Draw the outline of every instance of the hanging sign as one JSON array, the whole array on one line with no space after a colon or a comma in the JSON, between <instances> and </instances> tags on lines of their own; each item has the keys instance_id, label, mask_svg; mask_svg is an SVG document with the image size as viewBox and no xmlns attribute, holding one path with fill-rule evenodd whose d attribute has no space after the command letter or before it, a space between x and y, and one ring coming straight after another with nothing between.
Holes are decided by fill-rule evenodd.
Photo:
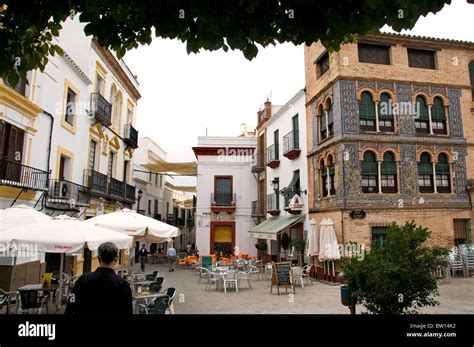
<instances>
[{"instance_id":1,"label":"hanging sign","mask_svg":"<svg viewBox=\"0 0 474 347\"><path fill-rule=\"evenodd\" d=\"M294 211L302 211L304 206L302 198L299 195L295 194L291 199L289 203L289 208Z\"/></svg>"}]
</instances>

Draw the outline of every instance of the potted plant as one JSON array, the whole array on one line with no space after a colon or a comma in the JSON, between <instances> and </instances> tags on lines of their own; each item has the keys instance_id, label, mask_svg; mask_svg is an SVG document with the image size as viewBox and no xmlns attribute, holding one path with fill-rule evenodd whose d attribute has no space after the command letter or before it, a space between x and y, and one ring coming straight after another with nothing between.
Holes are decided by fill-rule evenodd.
<instances>
[{"instance_id":1,"label":"potted plant","mask_svg":"<svg viewBox=\"0 0 474 347\"><path fill-rule=\"evenodd\" d=\"M268 246L266 242L264 241L259 241L259 242L255 244L255 246L258 252L258 257L259 259L263 259L264 255L265 255L268 248Z\"/></svg>"},{"instance_id":2,"label":"potted plant","mask_svg":"<svg viewBox=\"0 0 474 347\"><path fill-rule=\"evenodd\" d=\"M304 251L306 246L306 241L304 240L296 239L290 242L290 247L294 248L294 251L298 257L298 264L302 264L301 257Z\"/></svg>"}]
</instances>

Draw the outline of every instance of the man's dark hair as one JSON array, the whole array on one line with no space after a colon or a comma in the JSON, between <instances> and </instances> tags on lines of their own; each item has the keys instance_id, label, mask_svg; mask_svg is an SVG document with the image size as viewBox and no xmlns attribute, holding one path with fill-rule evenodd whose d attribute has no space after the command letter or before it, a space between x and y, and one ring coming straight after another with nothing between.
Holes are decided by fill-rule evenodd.
<instances>
[{"instance_id":1,"label":"man's dark hair","mask_svg":"<svg viewBox=\"0 0 474 347\"><path fill-rule=\"evenodd\" d=\"M111 263L117 258L118 254L118 249L116 245L114 243L110 242L105 242L100 245L98 249L98 256L100 261L105 264L109 264Z\"/></svg>"}]
</instances>

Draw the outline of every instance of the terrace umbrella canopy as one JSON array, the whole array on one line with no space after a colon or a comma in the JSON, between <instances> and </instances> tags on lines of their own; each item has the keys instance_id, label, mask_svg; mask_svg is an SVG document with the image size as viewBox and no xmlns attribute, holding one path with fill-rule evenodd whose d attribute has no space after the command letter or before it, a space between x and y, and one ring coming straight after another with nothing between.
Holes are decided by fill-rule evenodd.
<instances>
[{"instance_id":1,"label":"terrace umbrella canopy","mask_svg":"<svg viewBox=\"0 0 474 347\"><path fill-rule=\"evenodd\" d=\"M334 227L334 224L331 219L323 219L320 224L319 245L319 252L318 257L320 261L323 261L324 267L324 277L331 277L331 272L333 282L335 282L335 268L334 261L340 259L341 257Z\"/></svg>"},{"instance_id":2,"label":"terrace umbrella canopy","mask_svg":"<svg viewBox=\"0 0 474 347\"><path fill-rule=\"evenodd\" d=\"M124 209L115 212L101 215L94 217L83 222L87 224L91 224L125 234L133 237L137 240L145 239L146 240L153 243L169 242L172 238L180 235L180 231L178 228L149 217L145 216L128 209Z\"/></svg>"},{"instance_id":3,"label":"terrace umbrella canopy","mask_svg":"<svg viewBox=\"0 0 474 347\"><path fill-rule=\"evenodd\" d=\"M133 238L129 236L116 232L85 223L76 219L60 217L56 219L52 219L44 222L32 224L10 229L3 232L0 241L9 243L13 247L18 249L49 253L58 253L62 254L61 258L60 273L63 273L64 261L64 254L69 253L76 253L82 250L86 245L92 251L96 251L100 245L105 242L112 242L120 249L124 249L131 248L133 244ZM62 276L60 276L59 292L60 294L63 287ZM58 294L58 308L60 304ZM13 283L13 277L12 275L11 286Z\"/></svg>"},{"instance_id":4,"label":"terrace umbrella canopy","mask_svg":"<svg viewBox=\"0 0 474 347\"><path fill-rule=\"evenodd\" d=\"M0 233L1 231L17 227L46 221L51 220L51 217L31 207L22 204L20 205L16 205L12 207L4 209L0 209Z\"/></svg>"}]
</instances>

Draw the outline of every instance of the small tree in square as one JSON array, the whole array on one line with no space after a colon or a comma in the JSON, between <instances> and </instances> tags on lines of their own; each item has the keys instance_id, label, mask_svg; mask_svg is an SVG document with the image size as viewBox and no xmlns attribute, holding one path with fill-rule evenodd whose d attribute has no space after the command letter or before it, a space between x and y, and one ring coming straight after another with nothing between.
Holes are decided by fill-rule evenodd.
<instances>
[{"instance_id":1,"label":"small tree in square","mask_svg":"<svg viewBox=\"0 0 474 347\"><path fill-rule=\"evenodd\" d=\"M344 276L353 295L359 304L363 305L371 314L398 314L417 313L421 307L440 305L434 297L439 296L435 274L439 266L447 266L443 256L447 254L447 250L439 247L428 247L425 243L429 238L431 233L428 229L417 225L413 221L401 226L394 223L387 229L387 237L385 243L374 243L370 252L366 254L362 261L356 258L347 258L343 260L342 265Z\"/></svg>"}]
</instances>

